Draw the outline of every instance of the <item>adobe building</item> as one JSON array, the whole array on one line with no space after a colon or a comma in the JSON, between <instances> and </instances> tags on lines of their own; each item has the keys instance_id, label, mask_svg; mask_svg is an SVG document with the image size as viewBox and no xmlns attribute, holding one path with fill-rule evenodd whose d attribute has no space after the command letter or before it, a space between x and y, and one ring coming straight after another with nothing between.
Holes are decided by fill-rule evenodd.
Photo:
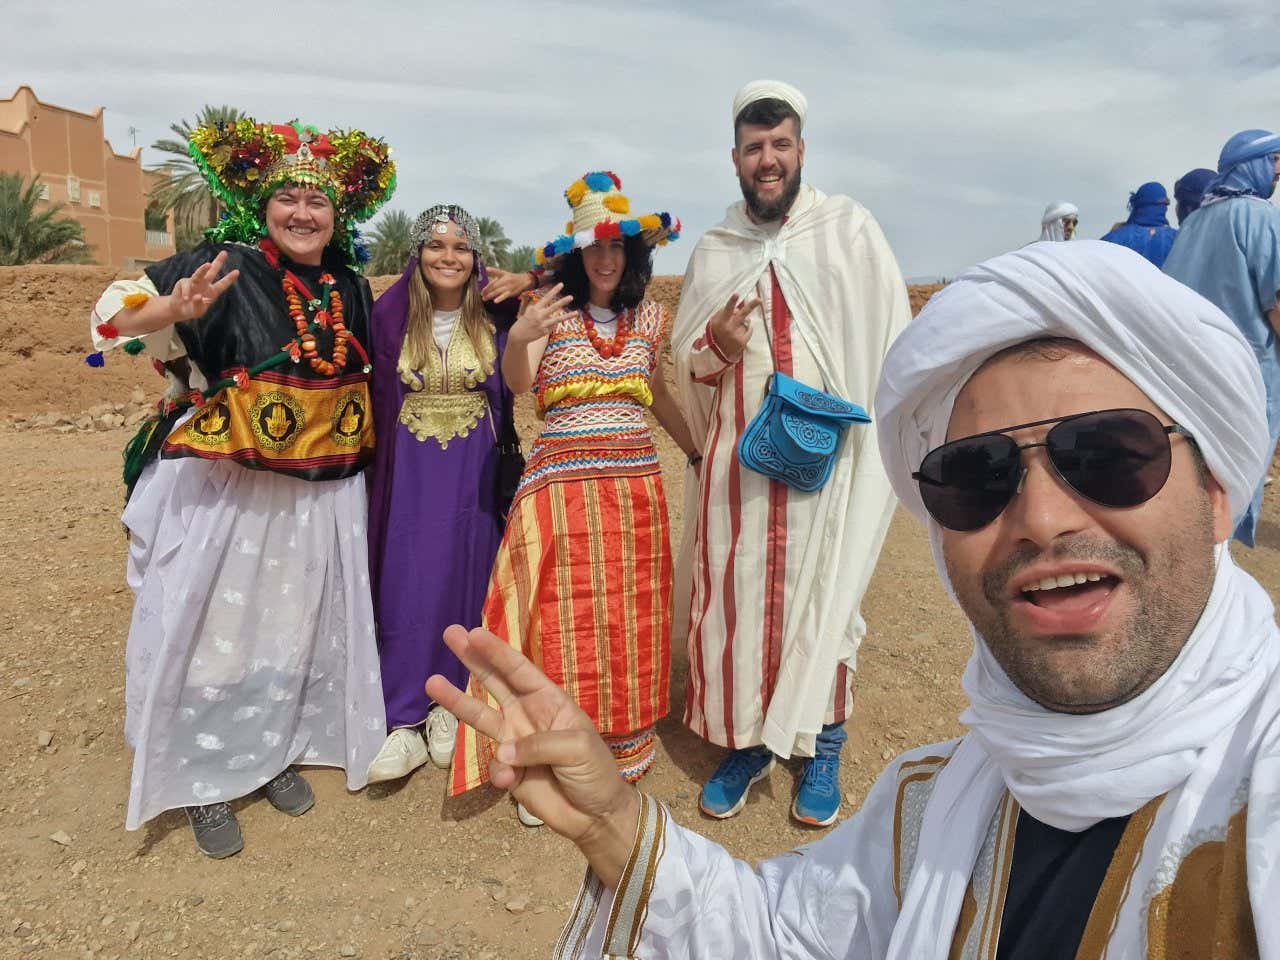
<instances>
[{"instance_id":1,"label":"adobe building","mask_svg":"<svg viewBox=\"0 0 1280 960\"><path fill-rule=\"evenodd\" d=\"M64 203L62 213L82 223L93 261L118 268L139 266L171 256L175 250L171 215L164 230L147 230L144 215L149 190L160 174L141 168L141 149L136 147L127 155L117 154L105 138L102 106L90 114L40 102L31 88L21 85L9 99L0 99L0 171L18 173L28 180L34 175L39 175L48 203Z\"/></svg>"}]
</instances>

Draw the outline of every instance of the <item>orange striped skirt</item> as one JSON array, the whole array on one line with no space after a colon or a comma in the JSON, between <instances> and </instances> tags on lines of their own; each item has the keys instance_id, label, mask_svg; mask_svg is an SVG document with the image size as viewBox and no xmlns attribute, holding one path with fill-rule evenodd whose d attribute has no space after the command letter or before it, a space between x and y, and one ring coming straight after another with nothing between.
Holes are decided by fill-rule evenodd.
<instances>
[{"instance_id":1,"label":"orange striped skirt","mask_svg":"<svg viewBox=\"0 0 1280 960\"><path fill-rule=\"evenodd\" d=\"M660 475L656 474L555 481L516 498L495 563L483 611L483 625L521 651L580 705L603 735L616 738L649 728L669 710L670 602L673 569L667 511ZM449 790L454 796L487 782L493 743L466 725L460 725ZM467 689L475 697L485 696L473 679Z\"/></svg>"}]
</instances>

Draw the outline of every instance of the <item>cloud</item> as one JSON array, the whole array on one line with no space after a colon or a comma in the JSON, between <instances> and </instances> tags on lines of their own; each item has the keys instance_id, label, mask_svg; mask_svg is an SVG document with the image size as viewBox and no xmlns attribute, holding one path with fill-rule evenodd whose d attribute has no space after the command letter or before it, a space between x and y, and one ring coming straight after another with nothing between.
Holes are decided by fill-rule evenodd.
<instances>
[{"instance_id":1,"label":"cloud","mask_svg":"<svg viewBox=\"0 0 1280 960\"><path fill-rule=\"evenodd\" d=\"M501 221L516 244L543 242L564 225L563 187L586 169L609 168L618 172L637 209L671 210L685 220L685 237L657 254L659 272L680 272L693 242L740 196L731 166L729 105L735 88L751 78L774 75L798 84L810 98L806 179L828 192L845 192L864 202L883 224L907 275L953 274L968 264L1036 237L1040 212L1050 200L1070 199L1082 208L1082 232L1097 237L1122 215L1129 190L1148 179L1171 183L1192 166L1212 166L1222 142L1238 128L1280 126L1280 14L1274 1L1088 0L1070 4L891 2L823 3L703 2L590 7L575 3L461 5L311 2L295 20L226 7L215 17L157 2L65 2L13 6L0 41L0 91L29 82L43 100L81 109L105 105L109 137L118 150L128 149L130 125L143 146L166 135L169 123L194 116L204 103L231 103L261 118L361 127L389 140L400 166L400 188L391 205L411 212L448 200Z\"/></svg>"}]
</instances>

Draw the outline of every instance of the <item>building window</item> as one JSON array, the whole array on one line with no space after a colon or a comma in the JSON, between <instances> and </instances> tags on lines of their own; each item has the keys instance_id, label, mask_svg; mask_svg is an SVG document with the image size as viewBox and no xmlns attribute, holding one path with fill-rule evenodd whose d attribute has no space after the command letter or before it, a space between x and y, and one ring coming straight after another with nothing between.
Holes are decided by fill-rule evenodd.
<instances>
[{"instance_id":1,"label":"building window","mask_svg":"<svg viewBox=\"0 0 1280 960\"><path fill-rule=\"evenodd\" d=\"M50 189L49 185L45 183L40 183L39 199L48 201L50 197Z\"/></svg>"},{"instance_id":2,"label":"building window","mask_svg":"<svg viewBox=\"0 0 1280 960\"><path fill-rule=\"evenodd\" d=\"M79 203L81 198L80 182L77 178L68 176L67 181L67 189L69 202Z\"/></svg>"},{"instance_id":3,"label":"building window","mask_svg":"<svg viewBox=\"0 0 1280 960\"><path fill-rule=\"evenodd\" d=\"M101 208L101 196L100 192L94 191L90 191L88 194L88 206L95 208Z\"/></svg>"}]
</instances>

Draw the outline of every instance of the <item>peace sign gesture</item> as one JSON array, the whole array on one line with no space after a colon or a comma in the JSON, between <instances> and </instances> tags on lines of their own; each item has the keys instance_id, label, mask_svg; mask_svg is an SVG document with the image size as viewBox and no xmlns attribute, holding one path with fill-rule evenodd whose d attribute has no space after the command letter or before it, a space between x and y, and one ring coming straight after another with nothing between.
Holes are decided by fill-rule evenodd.
<instances>
[{"instance_id":1,"label":"peace sign gesture","mask_svg":"<svg viewBox=\"0 0 1280 960\"><path fill-rule=\"evenodd\" d=\"M468 632L456 624L445 631L444 641L470 670L474 679L497 701L497 709L461 691L443 676L433 675L426 684L427 694L457 717L497 743L496 759L489 765L493 785L510 790L520 802L555 831L578 845L604 883L615 887L630 853L640 806L638 794L622 780L612 754L581 708L526 658L490 632L479 628Z\"/></svg>"},{"instance_id":2,"label":"peace sign gesture","mask_svg":"<svg viewBox=\"0 0 1280 960\"><path fill-rule=\"evenodd\" d=\"M757 297L746 300L741 300L737 294L733 294L722 308L711 318L709 326L715 344L729 362L737 362L742 356L751 337L752 330L750 314L761 305L761 300Z\"/></svg>"},{"instance_id":3,"label":"peace sign gesture","mask_svg":"<svg viewBox=\"0 0 1280 960\"><path fill-rule=\"evenodd\" d=\"M228 259L227 251L223 250L213 260L198 267L191 276L178 281L169 297L169 304L174 322L197 319L205 314L216 299L234 284L239 276L239 269L233 269L224 276L218 277Z\"/></svg>"}]
</instances>

